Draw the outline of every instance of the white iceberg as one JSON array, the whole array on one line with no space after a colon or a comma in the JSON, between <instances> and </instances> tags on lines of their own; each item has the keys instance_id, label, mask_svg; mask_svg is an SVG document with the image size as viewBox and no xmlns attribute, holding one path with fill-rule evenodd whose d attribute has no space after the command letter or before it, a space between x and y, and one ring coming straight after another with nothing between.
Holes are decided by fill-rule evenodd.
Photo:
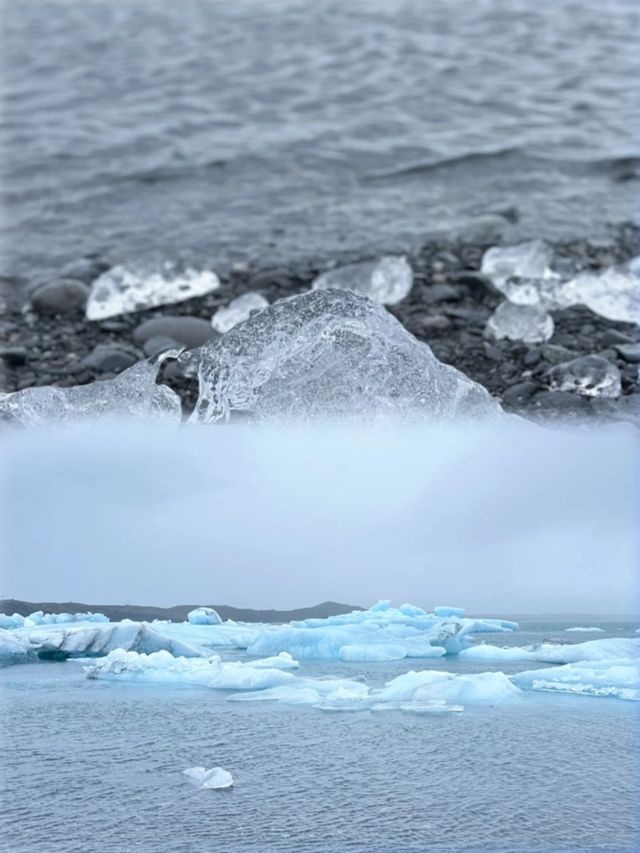
<instances>
[{"instance_id":1,"label":"white iceberg","mask_svg":"<svg viewBox=\"0 0 640 853\"><path fill-rule=\"evenodd\" d=\"M198 607L188 613L187 620L191 625L206 625L221 624L223 621L215 609L207 607Z\"/></svg>"},{"instance_id":2,"label":"white iceberg","mask_svg":"<svg viewBox=\"0 0 640 853\"><path fill-rule=\"evenodd\" d=\"M184 770L183 774L187 776L191 782L203 789L218 790L225 790L231 788L234 783L232 774L220 767L214 767L208 770L202 767L192 767Z\"/></svg>"},{"instance_id":3,"label":"white iceberg","mask_svg":"<svg viewBox=\"0 0 640 853\"><path fill-rule=\"evenodd\" d=\"M598 661L583 661L552 667L522 672L511 677L514 684L523 689L599 697L608 697L640 702L640 662L637 657L630 659L614 659Z\"/></svg>"},{"instance_id":4,"label":"white iceberg","mask_svg":"<svg viewBox=\"0 0 640 853\"><path fill-rule=\"evenodd\" d=\"M383 689L375 693L376 702L416 702L420 703L442 701L448 704L463 704L481 702L499 702L515 698L520 695L520 691L503 672L487 672L475 674L457 674L445 671L427 670L425 671L410 671L388 682Z\"/></svg>"},{"instance_id":5,"label":"white iceberg","mask_svg":"<svg viewBox=\"0 0 640 853\"><path fill-rule=\"evenodd\" d=\"M0 629L10 629L22 627L24 625L25 617L17 613L11 615L2 613L4 614L0 614Z\"/></svg>"},{"instance_id":6,"label":"white iceberg","mask_svg":"<svg viewBox=\"0 0 640 853\"><path fill-rule=\"evenodd\" d=\"M524 647L499 647L481 644L460 651L460 659L488 662L519 661L526 660L559 664L579 662L605 661L615 659L640 657L640 639L632 638L610 638L593 640L574 644L545 642L541 644Z\"/></svg>"},{"instance_id":7,"label":"white iceberg","mask_svg":"<svg viewBox=\"0 0 640 853\"><path fill-rule=\"evenodd\" d=\"M219 277L213 271L188 268L180 271L167 262L159 271L132 270L120 265L113 267L98 277L92 284L86 307L86 317L90 320L102 320L110 317L172 303L176 303L214 291L220 287Z\"/></svg>"},{"instance_id":8,"label":"white iceberg","mask_svg":"<svg viewBox=\"0 0 640 853\"><path fill-rule=\"evenodd\" d=\"M52 386L35 387L0 395L0 416L4 415L24 426L40 426L94 421L101 418L129 418L149 420L169 425L179 425L182 415L180 397L167 386L155 383L163 360L176 356L176 351L168 351L153 359L142 361L125 370L113 379L98 381L90 384L63 388Z\"/></svg>"},{"instance_id":9,"label":"white iceberg","mask_svg":"<svg viewBox=\"0 0 640 853\"><path fill-rule=\"evenodd\" d=\"M600 627L585 627L577 626L575 627L570 627L565 629L566 632L584 632L591 633L600 632L604 632L604 629Z\"/></svg>"},{"instance_id":10,"label":"white iceberg","mask_svg":"<svg viewBox=\"0 0 640 853\"><path fill-rule=\"evenodd\" d=\"M222 334L227 333L230 329L249 318L253 312L260 311L269 306L268 300L258 292L248 292L234 299L226 306L220 307L214 315L211 322L214 329Z\"/></svg>"},{"instance_id":11,"label":"white iceberg","mask_svg":"<svg viewBox=\"0 0 640 853\"><path fill-rule=\"evenodd\" d=\"M83 613L62 613L56 614L39 611L35 611L23 619L22 626L27 627L32 627L36 625L65 624L82 622L95 623L103 623L111 621L104 614L91 612Z\"/></svg>"},{"instance_id":12,"label":"white iceberg","mask_svg":"<svg viewBox=\"0 0 640 853\"><path fill-rule=\"evenodd\" d=\"M0 633L0 667L26 663L36 658L36 648L30 643L28 638L24 636L17 636L8 631Z\"/></svg>"},{"instance_id":13,"label":"white iceberg","mask_svg":"<svg viewBox=\"0 0 640 853\"><path fill-rule=\"evenodd\" d=\"M294 681L296 677L286 670L293 668L290 657L275 658L268 661L224 661L217 655L206 658L189 658L171 655L167 650L148 654L117 649L95 663L84 667L89 679L113 679L152 683L199 686L220 690L261 690Z\"/></svg>"},{"instance_id":14,"label":"white iceberg","mask_svg":"<svg viewBox=\"0 0 640 853\"><path fill-rule=\"evenodd\" d=\"M222 338L202 345L198 355L199 397L191 420L204 423L227 417L236 410L258 419L332 419L340 417L424 417L437 420L469 416L479 418L496 416L501 410L485 389L452 367L439 363L427 345L418 341L381 306L353 291L318 290L280 300L227 332Z\"/></svg>"},{"instance_id":15,"label":"white iceberg","mask_svg":"<svg viewBox=\"0 0 640 853\"><path fill-rule=\"evenodd\" d=\"M358 292L375 302L388 305L397 304L405 298L411 290L413 282L413 271L405 256L384 256L378 260L355 263L332 269L318 276L312 284L312 290L337 289L346 289Z\"/></svg>"}]
</instances>

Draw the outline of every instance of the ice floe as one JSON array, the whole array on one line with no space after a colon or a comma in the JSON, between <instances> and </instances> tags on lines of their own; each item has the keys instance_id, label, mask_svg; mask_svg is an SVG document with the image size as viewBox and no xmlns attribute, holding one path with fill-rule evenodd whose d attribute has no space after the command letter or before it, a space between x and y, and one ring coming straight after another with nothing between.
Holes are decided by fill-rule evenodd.
<instances>
[{"instance_id":1,"label":"ice floe","mask_svg":"<svg viewBox=\"0 0 640 853\"><path fill-rule=\"evenodd\" d=\"M603 661L622 658L640 658L640 639L630 638L608 638L588 641L574 644L546 642L526 647L499 647L487 644L476 645L460 652L460 659L488 662L515 661L531 661L561 664L590 661Z\"/></svg>"},{"instance_id":2,"label":"ice floe","mask_svg":"<svg viewBox=\"0 0 640 853\"><path fill-rule=\"evenodd\" d=\"M439 362L426 344L419 342L386 310L360 294L346 290L317 290L280 300L227 332L221 339L203 344L198 356L199 395L192 421L205 423L226 417L236 410L258 419L333 419L343 417L425 417L436 420L469 417L483 418L497 415L501 410L485 389L455 369Z\"/></svg>"},{"instance_id":3,"label":"ice floe","mask_svg":"<svg viewBox=\"0 0 640 853\"><path fill-rule=\"evenodd\" d=\"M95 623L102 623L109 622L108 617L101 613L85 612L87 613L45 613L42 611L35 611L24 618L21 625L25 627L32 627L36 625L65 624L82 622ZM2 620L3 615L0 615L0 620ZM13 627L20 627L19 624Z\"/></svg>"},{"instance_id":4,"label":"ice floe","mask_svg":"<svg viewBox=\"0 0 640 853\"><path fill-rule=\"evenodd\" d=\"M225 790L231 788L234 783L232 774L220 767L214 767L208 770L202 767L192 767L184 770L183 774L187 776L191 782L202 789L217 790Z\"/></svg>"},{"instance_id":5,"label":"ice floe","mask_svg":"<svg viewBox=\"0 0 640 853\"><path fill-rule=\"evenodd\" d=\"M63 388L52 386L35 387L0 395L0 414L24 426L40 426L83 422L88 423L103 418L130 418L148 420L169 425L179 425L182 415L180 399L168 386L156 383L161 364L166 359L176 355L175 351L168 351L155 358L139 362L112 379L98 381L90 384Z\"/></svg>"},{"instance_id":6,"label":"ice floe","mask_svg":"<svg viewBox=\"0 0 640 853\"><path fill-rule=\"evenodd\" d=\"M230 329L249 318L253 312L260 311L269 306L268 300L258 292L249 292L235 298L226 306L220 307L212 318L212 325L215 330L223 334L229 331Z\"/></svg>"},{"instance_id":7,"label":"ice floe","mask_svg":"<svg viewBox=\"0 0 640 853\"><path fill-rule=\"evenodd\" d=\"M632 659L614 659L598 661L591 660L569 663L565 665L522 672L512 676L512 680L519 688L551 692L556 692L599 697L609 697L634 701L640 701L640 661L637 657Z\"/></svg>"},{"instance_id":8,"label":"ice floe","mask_svg":"<svg viewBox=\"0 0 640 853\"><path fill-rule=\"evenodd\" d=\"M358 292L378 303L392 305L399 303L409 294L413 283L413 270L405 257L385 256L377 260L346 265L327 271L316 278L312 285L313 290L334 289L346 289Z\"/></svg>"},{"instance_id":9,"label":"ice floe","mask_svg":"<svg viewBox=\"0 0 640 853\"><path fill-rule=\"evenodd\" d=\"M86 315L89 320L101 320L106 318L162 305L175 303L208 293L221 287L218 276L213 271L188 268L180 270L168 263L159 270L133 270L120 265L113 267L98 277L92 284L86 308Z\"/></svg>"},{"instance_id":10,"label":"ice floe","mask_svg":"<svg viewBox=\"0 0 640 853\"><path fill-rule=\"evenodd\" d=\"M604 632L604 629L600 627L586 627L576 626L574 627L570 627L565 629L566 632L586 632L591 633L600 632Z\"/></svg>"}]
</instances>

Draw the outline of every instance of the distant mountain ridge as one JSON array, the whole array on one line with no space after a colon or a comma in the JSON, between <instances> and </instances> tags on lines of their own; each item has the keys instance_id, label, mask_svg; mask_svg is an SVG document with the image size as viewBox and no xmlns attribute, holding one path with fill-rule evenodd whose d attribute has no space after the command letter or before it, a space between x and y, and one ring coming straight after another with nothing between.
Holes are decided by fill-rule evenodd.
<instances>
[{"instance_id":1,"label":"distant mountain ridge","mask_svg":"<svg viewBox=\"0 0 640 853\"><path fill-rule=\"evenodd\" d=\"M0 599L0 613L27 615L39 610L49 613L101 612L113 621L128 619L135 621L150 621L157 619L176 621L186 621L188 612L199 606L209 606L214 608L223 620L230 619L237 621L274 623L313 618L324 618L364 609L360 607L334 602L325 602L309 607L290 610L261 610L223 605L177 605L169 608L140 605L107 605L72 602L29 602L13 599Z\"/></svg>"}]
</instances>

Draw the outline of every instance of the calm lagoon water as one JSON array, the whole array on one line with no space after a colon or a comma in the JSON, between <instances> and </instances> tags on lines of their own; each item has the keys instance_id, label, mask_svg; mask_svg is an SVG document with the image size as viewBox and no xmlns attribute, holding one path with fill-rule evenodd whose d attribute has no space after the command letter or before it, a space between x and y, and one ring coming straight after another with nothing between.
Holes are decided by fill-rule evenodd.
<instances>
[{"instance_id":1,"label":"calm lagoon water","mask_svg":"<svg viewBox=\"0 0 640 853\"><path fill-rule=\"evenodd\" d=\"M379 851L385 853L428 851L505 851L633 851L640 842L638 755L640 712L637 702L528 693L518 700L497 705L468 705L462 714L422 717L396 712L323 713L312 708L256 703L228 703L224 691L86 680L80 662L12 666L0 671L0 700L3 706L2 850L8 853L159 851ZM375 686L410 669L442 668L457 672L479 671L493 667L449 659L375 664L305 663L300 674L362 676ZM227 792L199 791L180 772L188 766L219 764L234 773L235 787ZM520 633L486 640L513 646L563 635L566 626L539 624L523 625ZM605 625L597 637L632 636L635 625ZM513 664L493 668L513 672L533 666ZM596 635L572 635L578 642Z\"/></svg>"}]
</instances>

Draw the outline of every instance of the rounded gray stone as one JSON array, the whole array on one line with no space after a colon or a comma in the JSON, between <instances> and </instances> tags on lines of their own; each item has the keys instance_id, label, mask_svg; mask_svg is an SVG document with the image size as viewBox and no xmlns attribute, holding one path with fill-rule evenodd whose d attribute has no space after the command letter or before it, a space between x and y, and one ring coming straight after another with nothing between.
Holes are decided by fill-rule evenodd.
<instances>
[{"instance_id":1,"label":"rounded gray stone","mask_svg":"<svg viewBox=\"0 0 640 853\"><path fill-rule=\"evenodd\" d=\"M84 310L89 294L89 288L84 282L69 278L62 278L44 285L37 289L31 297L31 306L33 311L42 315L50 315L80 313Z\"/></svg>"},{"instance_id":2,"label":"rounded gray stone","mask_svg":"<svg viewBox=\"0 0 640 853\"><path fill-rule=\"evenodd\" d=\"M164 335L157 335L145 341L143 345L143 351L147 357L152 357L171 349L180 349L181 344L173 339Z\"/></svg>"},{"instance_id":3,"label":"rounded gray stone","mask_svg":"<svg viewBox=\"0 0 640 853\"><path fill-rule=\"evenodd\" d=\"M134 340L139 343L145 343L152 338L161 336L172 340L179 344L190 348L200 346L212 338L219 336L208 321L200 318L188 316L163 316L150 319L137 326L133 334Z\"/></svg>"},{"instance_id":4,"label":"rounded gray stone","mask_svg":"<svg viewBox=\"0 0 640 853\"><path fill-rule=\"evenodd\" d=\"M138 358L132 353L115 346L105 345L97 345L92 352L81 361L78 365L79 369L88 369L97 372L118 372L131 366L138 361Z\"/></svg>"}]
</instances>

